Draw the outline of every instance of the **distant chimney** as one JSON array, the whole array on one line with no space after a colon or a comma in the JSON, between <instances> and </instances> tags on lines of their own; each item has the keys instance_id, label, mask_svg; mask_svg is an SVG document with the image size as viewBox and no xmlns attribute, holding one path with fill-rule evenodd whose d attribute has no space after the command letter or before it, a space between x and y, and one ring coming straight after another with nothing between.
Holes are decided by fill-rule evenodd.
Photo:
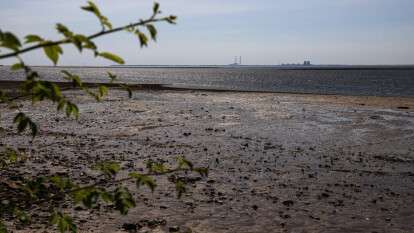
<instances>
[{"instance_id":1,"label":"distant chimney","mask_svg":"<svg viewBox=\"0 0 414 233\"><path fill-rule=\"evenodd\" d=\"M240 56L239 59L239 65L243 64L242 63L242 56Z\"/></svg>"}]
</instances>

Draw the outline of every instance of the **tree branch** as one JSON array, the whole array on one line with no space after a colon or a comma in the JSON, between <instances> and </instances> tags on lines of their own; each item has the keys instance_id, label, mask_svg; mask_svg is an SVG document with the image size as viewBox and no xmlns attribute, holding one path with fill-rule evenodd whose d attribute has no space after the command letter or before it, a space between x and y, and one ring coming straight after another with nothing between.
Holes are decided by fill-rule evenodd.
<instances>
[{"instance_id":1,"label":"tree branch","mask_svg":"<svg viewBox=\"0 0 414 233\"><path fill-rule=\"evenodd\" d=\"M146 25L146 24L155 22L164 21L165 18L155 18L155 14L153 16L146 20L142 20L138 22L131 24L111 29L112 30L103 31L93 34L87 37L90 40L109 34L124 30L130 28ZM25 48L24 49L9 53L1 55L0 54L0 59L2 59L12 57L34 50L41 48L53 46L58 45L67 44L71 42L71 40L69 39L63 39L61 40L44 43L39 44Z\"/></svg>"},{"instance_id":2,"label":"tree branch","mask_svg":"<svg viewBox=\"0 0 414 233\"><path fill-rule=\"evenodd\" d=\"M64 196L75 193L80 191L85 190L96 187L102 184L102 181L98 181L93 184L73 189L58 193L49 197L42 199L30 204L40 205L38 204L40 204L54 199L59 197ZM139 175L146 176L160 176L174 173L182 171L189 171L192 169L188 169L177 167L178 168L168 170L163 172L159 172L157 173L151 172L143 174ZM111 181L113 182L108 182L109 184L113 186L113 185L123 183L129 181L137 179L133 177L128 177L122 179ZM101 175L97 177L101 177L104 175Z\"/></svg>"}]
</instances>

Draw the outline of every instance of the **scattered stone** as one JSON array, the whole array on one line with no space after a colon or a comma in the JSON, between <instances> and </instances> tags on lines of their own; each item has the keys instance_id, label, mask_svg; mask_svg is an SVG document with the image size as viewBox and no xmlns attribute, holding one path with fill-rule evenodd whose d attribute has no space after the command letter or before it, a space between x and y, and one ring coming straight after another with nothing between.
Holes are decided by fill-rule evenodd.
<instances>
[{"instance_id":1,"label":"scattered stone","mask_svg":"<svg viewBox=\"0 0 414 233\"><path fill-rule=\"evenodd\" d=\"M372 116L371 116L368 118L375 120L383 119L381 118L383 117L376 115Z\"/></svg>"},{"instance_id":2,"label":"scattered stone","mask_svg":"<svg viewBox=\"0 0 414 233\"><path fill-rule=\"evenodd\" d=\"M293 205L294 203L294 201L290 200L285 200L287 201L283 201L282 204L289 207Z\"/></svg>"},{"instance_id":3,"label":"scattered stone","mask_svg":"<svg viewBox=\"0 0 414 233\"><path fill-rule=\"evenodd\" d=\"M131 232L129 233L133 233L137 232L138 229L137 224L129 223L124 223L122 226L122 228L126 231Z\"/></svg>"},{"instance_id":4,"label":"scattered stone","mask_svg":"<svg viewBox=\"0 0 414 233\"><path fill-rule=\"evenodd\" d=\"M170 227L169 228L169 232L177 232L181 229L180 228L179 226L172 226Z\"/></svg>"},{"instance_id":5,"label":"scattered stone","mask_svg":"<svg viewBox=\"0 0 414 233\"><path fill-rule=\"evenodd\" d=\"M252 206L253 210L257 211L258 210L258 206L256 205L254 205Z\"/></svg>"},{"instance_id":6,"label":"scattered stone","mask_svg":"<svg viewBox=\"0 0 414 233\"><path fill-rule=\"evenodd\" d=\"M411 108L404 106L401 106L397 107L397 109L400 109L407 110Z\"/></svg>"}]
</instances>

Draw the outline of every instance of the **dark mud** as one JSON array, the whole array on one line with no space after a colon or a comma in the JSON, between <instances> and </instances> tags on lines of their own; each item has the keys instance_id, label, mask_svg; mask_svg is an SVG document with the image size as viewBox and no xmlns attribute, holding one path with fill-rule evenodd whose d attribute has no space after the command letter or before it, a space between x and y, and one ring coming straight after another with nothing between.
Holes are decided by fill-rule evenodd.
<instances>
[{"instance_id":1,"label":"dark mud","mask_svg":"<svg viewBox=\"0 0 414 233\"><path fill-rule=\"evenodd\" d=\"M210 166L210 176L192 187L189 194L178 201L173 188L166 179L160 179L157 191L153 194L143 188L136 193L138 206L126 216L103 212L80 210L74 213L81 232L170 232L249 232L315 232L408 233L414 231L414 98L346 97L332 96L186 91L152 91L145 90L135 92L132 99L128 99L123 91L112 91L110 96L100 104L77 91L65 92L79 103L81 114L79 121L70 120L55 112L55 107L30 106L29 102L22 102L24 110L33 111L33 118L40 124L41 134L30 144L30 137L18 135L9 127L15 110L2 109L1 120L0 142L27 151L31 161L19 171L29 176L50 174L57 172L86 180L95 172L89 168L96 162L110 159L123 161L124 169L130 171L142 168L144 160L157 158L172 162L177 155L184 155L199 166ZM32 229L27 232L42 232L42 229ZM39 173L33 174L33 169Z\"/></svg>"}]
</instances>

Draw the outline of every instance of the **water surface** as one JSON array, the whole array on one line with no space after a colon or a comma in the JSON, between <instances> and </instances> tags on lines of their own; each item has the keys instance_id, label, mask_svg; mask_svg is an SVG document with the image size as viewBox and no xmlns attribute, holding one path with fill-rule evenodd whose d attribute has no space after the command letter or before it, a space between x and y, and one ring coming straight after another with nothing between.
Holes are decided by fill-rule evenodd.
<instances>
[{"instance_id":1,"label":"water surface","mask_svg":"<svg viewBox=\"0 0 414 233\"><path fill-rule=\"evenodd\" d=\"M104 82L108 81L106 72L110 71L118 76L120 82L131 83L140 83L163 84L178 87L184 87L208 89L251 91L282 92L322 94L359 95L384 96L414 96L414 68L380 68L336 69L279 69L272 67L213 67L207 68L191 67L141 67L137 68L119 67L86 68L78 67L34 67L46 79L56 81L63 81L60 69L65 69L82 77L85 81L94 82ZM0 70L0 80L18 80L24 78L23 74L9 71L9 67L3 66Z\"/></svg>"}]
</instances>

